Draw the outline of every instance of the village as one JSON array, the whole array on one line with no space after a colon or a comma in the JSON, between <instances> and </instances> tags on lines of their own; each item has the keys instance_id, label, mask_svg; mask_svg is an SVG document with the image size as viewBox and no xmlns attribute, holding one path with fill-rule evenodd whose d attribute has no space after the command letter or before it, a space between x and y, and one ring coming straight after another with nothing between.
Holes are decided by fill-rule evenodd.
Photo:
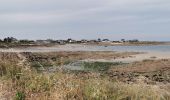
<instances>
[{"instance_id":1,"label":"village","mask_svg":"<svg viewBox=\"0 0 170 100\"><path fill-rule=\"evenodd\" d=\"M74 44L78 43L76 44L81 43L103 43L101 42L106 43L125 43L125 42L129 43L133 43L136 42L134 43L141 42L137 39L129 40L122 39L117 41L114 40L104 39L97 38L99 39L94 39L90 40L86 39L77 40L69 38L65 40L55 40L51 39L41 40L33 40L23 39L19 40L13 37L7 37L3 39L0 39L0 43L18 43L33 44L60 44L62 45L70 43L76 43Z\"/></svg>"}]
</instances>

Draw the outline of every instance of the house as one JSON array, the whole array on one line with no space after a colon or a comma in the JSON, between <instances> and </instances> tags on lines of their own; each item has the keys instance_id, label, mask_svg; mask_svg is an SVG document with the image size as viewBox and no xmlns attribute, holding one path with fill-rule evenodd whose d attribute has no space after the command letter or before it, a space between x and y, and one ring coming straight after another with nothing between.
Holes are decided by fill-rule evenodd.
<instances>
[{"instance_id":1,"label":"house","mask_svg":"<svg viewBox=\"0 0 170 100\"><path fill-rule=\"evenodd\" d=\"M82 38L81 43L87 43L89 41L85 39L83 39Z\"/></svg>"},{"instance_id":2,"label":"house","mask_svg":"<svg viewBox=\"0 0 170 100\"><path fill-rule=\"evenodd\" d=\"M69 43L76 43L76 40L74 40L70 38L69 39L68 38L66 42Z\"/></svg>"},{"instance_id":3,"label":"house","mask_svg":"<svg viewBox=\"0 0 170 100\"><path fill-rule=\"evenodd\" d=\"M65 43L68 41L62 40L56 40L56 43L60 44L61 45L67 44Z\"/></svg>"}]
</instances>

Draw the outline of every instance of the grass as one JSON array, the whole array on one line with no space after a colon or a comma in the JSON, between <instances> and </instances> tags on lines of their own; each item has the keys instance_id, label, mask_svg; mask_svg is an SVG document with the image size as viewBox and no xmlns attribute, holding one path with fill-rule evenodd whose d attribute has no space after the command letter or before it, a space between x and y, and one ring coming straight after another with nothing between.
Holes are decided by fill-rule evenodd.
<instances>
[{"instance_id":1,"label":"grass","mask_svg":"<svg viewBox=\"0 0 170 100\"><path fill-rule=\"evenodd\" d=\"M22 92L17 92L16 95L15 100L25 100L25 94Z\"/></svg>"},{"instance_id":2,"label":"grass","mask_svg":"<svg viewBox=\"0 0 170 100\"><path fill-rule=\"evenodd\" d=\"M107 70L108 68L112 66L116 66L121 64L123 63L104 63L102 62L84 63L84 67L91 68L96 71L90 71L86 73L79 73L81 74L73 73L69 73L61 71L52 73L48 73L38 72L34 68L30 67L30 69L25 69L25 66L18 66L17 63L21 60L14 54L2 54L5 56L3 57L1 53L2 58L5 58L2 63L1 61L0 64L0 71L1 75L0 80L0 84L3 80L3 86L4 90L0 90L0 92L3 92L7 99L7 97L11 99L18 100L74 100L130 100L164 100L168 100L170 99L169 90L165 86L162 90L162 86L156 85L156 86L144 84L145 83L133 84L129 84L121 82L117 80L113 80L108 76L100 76L101 72L100 74L101 69L103 70ZM104 65L106 68L102 69Z\"/></svg>"},{"instance_id":3,"label":"grass","mask_svg":"<svg viewBox=\"0 0 170 100\"><path fill-rule=\"evenodd\" d=\"M119 62L113 62L115 63L111 62L84 62L83 65L85 69L85 70L94 71L107 71L110 67L120 65L124 63Z\"/></svg>"},{"instance_id":4,"label":"grass","mask_svg":"<svg viewBox=\"0 0 170 100\"><path fill-rule=\"evenodd\" d=\"M143 98L143 99L156 100L160 100L160 99L164 100L168 100L169 96L163 93L160 93L164 95L160 97L160 94L156 93L154 89L152 86L138 85L128 85L124 83L121 83L114 81L108 79L110 78L104 77L105 78L97 77L94 73L92 77L89 74L89 78L84 77L84 78L81 77L73 74L61 73L48 74L48 75L40 73L32 72L23 72L25 73L21 75L19 79L15 80L9 80L9 84L13 85L11 86L13 87L8 87L15 91L14 93L17 94L17 98L34 99L34 100L38 98L41 100L43 99L46 100L52 100L49 98L58 98L56 97L66 100L82 100L80 99L87 100L117 100L130 98L134 100L137 100ZM19 100L25 100L23 99L16 99ZM31 95L35 95L33 96L31 98ZM22 91L23 92L18 92L18 91Z\"/></svg>"}]
</instances>

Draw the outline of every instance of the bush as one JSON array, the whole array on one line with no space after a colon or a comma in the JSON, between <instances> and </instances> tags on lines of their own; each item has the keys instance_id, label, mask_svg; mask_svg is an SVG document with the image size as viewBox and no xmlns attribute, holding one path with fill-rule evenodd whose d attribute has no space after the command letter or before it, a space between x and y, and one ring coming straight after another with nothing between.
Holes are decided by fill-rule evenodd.
<instances>
[{"instance_id":1,"label":"bush","mask_svg":"<svg viewBox=\"0 0 170 100\"><path fill-rule=\"evenodd\" d=\"M21 92L17 92L16 95L15 100L25 100L25 93Z\"/></svg>"}]
</instances>

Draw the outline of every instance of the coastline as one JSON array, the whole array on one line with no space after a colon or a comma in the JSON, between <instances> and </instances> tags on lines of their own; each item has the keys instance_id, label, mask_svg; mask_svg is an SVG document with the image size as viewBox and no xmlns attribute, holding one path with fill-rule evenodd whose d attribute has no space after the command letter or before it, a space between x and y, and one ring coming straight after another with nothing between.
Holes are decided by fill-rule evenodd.
<instances>
[{"instance_id":1,"label":"coastline","mask_svg":"<svg viewBox=\"0 0 170 100\"><path fill-rule=\"evenodd\" d=\"M0 48L0 52L62 52L60 51L67 52L84 52L82 51L88 52L92 51L109 52L115 52L119 53L128 52L138 52L139 54L134 55L130 57L126 58L113 59L107 60L111 62L111 61L115 62L117 61L128 62L141 61L147 59L169 59L170 57L170 52L167 51L167 52L149 50L143 51L145 50L141 51L143 50L140 51L136 50L137 51L133 50L128 50L128 48L124 50L119 51L119 48L118 50L105 47L104 46L96 45L73 44L68 44L64 45L59 45L47 46L49 47L45 46L41 46L29 47L24 48L24 47L19 48L21 47L10 48L6 49L7 48ZM97 61L106 61L103 59L88 59L86 60ZM131 48L130 46L129 48Z\"/></svg>"}]
</instances>

